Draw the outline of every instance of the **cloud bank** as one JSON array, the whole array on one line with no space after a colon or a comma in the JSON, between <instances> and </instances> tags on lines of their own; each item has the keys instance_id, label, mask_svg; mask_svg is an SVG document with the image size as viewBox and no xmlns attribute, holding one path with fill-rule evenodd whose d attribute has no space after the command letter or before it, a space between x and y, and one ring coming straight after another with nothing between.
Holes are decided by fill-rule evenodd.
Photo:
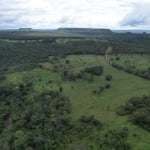
<instances>
[{"instance_id":1,"label":"cloud bank","mask_svg":"<svg viewBox=\"0 0 150 150\"><path fill-rule=\"evenodd\" d=\"M139 3L137 4L133 4L133 8L131 12L128 14L126 16L121 22L121 25L124 26L129 26L134 27L139 26L139 27L143 26L144 28L144 26L148 28L150 27L150 3L147 3L143 4Z\"/></svg>"},{"instance_id":2,"label":"cloud bank","mask_svg":"<svg viewBox=\"0 0 150 150\"><path fill-rule=\"evenodd\" d=\"M148 8L150 6L147 2L150 0L142 0L142 4L140 0L94 0L42 0L0 0L0 28L18 28L22 27L43 28L47 28L70 27L80 27L103 28L109 28L113 29L118 28L130 28L128 27L137 28L141 27L144 28L150 26L149 15L150 17L150 12Z\"/></svg>"}]
</instances>

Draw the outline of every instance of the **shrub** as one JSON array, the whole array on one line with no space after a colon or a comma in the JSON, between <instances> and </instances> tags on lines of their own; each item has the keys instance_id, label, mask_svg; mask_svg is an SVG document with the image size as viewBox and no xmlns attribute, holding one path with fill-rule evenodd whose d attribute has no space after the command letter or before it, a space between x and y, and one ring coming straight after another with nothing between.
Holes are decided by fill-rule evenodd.
<instances>
[{"instance_id":1,"label":"shrub","mask_svg":"<svg viewBox=\"0 0 150 150\"><path fill-rule=\"evenodd\" d=\"M68 60L65 61L67 65L68 64L71 62Z\"/></svg>"},{"instance_id":2,"label":"shrub","mask_svg":"<svg viewBox=\"0 0 150 150\"><path fill-rule=\"evenodd\" d=\"M146 108L138 110L137 111L133 113L134 114L130 116L129 119L132 123L136 124L149 131L150 131L150 107L148 108Z\"/></svg>"},{"instance_id":3,"label":"shrub","mask_svg":"<svg viewBox=\"0 0 150 150\"><path fill-rule=\"evenodd\" d=\"M7 78L3 75L0 75L0 81L5 80Z\"/></svg>"},{"instance_id":4,"label":"shrub","mask_svg":"<svg viewBox=\"0 0 150 150\"><path fill-rule=\"evenodd\" d=\"M98 76L102 74L103 72L103 66L91 66L93 67L89 67L85 68L84 72L85 72Z\"/></svg>"},{"instance_id":5,"label":"shrub","mask_svg":"<svg viewBox=\"0 0 150 150\"><path fill-rule=\"evenodd\" d=\"M106 84L105 88L107 89L110 88L111 85L110 84Z\"/></svg>"},{"instance_id":6,"label":"shrub","mask_svg":"<svg viewBox=\"0 0 150 150\"><path fill-rule=\"evenodd\" d=\"M60 93L61 92L63 91L63 87L60 86L59 89Z\"/></svg>"},{"instance_id":7,"label":"shrub","mask_svg":"<svg viewBox=\"0 0 150 150\"><path fill-rule=\"evenodd\" d=\"M105 80L110 81L112 80L112 75L106 75L105 78Z\"/></svg>"}]
</instances>

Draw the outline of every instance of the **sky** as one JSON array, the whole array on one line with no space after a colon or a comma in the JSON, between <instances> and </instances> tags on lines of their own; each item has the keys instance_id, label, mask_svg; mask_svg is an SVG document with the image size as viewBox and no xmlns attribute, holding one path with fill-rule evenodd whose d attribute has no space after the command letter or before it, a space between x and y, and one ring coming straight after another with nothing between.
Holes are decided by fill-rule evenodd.
<instances>
[{"instance_id":1,"label":"sky","mask_svg":"<svg viewBox=\"0 0 150 150\"><path fill-rule=\"evenodd\" d=\"M121 29L145 29L145 30L150 28L150 0L0 0L0 29L21 28L29 28L27 27L42 29L48 29L52 28L53 29L63 27L98 28Z\"/></svg>"}]
</instances>

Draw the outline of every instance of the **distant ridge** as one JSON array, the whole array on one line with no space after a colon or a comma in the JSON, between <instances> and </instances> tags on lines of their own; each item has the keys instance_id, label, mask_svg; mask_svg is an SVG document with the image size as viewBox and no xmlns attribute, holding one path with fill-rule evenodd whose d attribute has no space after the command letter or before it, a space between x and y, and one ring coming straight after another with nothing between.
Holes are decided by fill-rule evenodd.
<instances>
[{"instance_id":1,"label":"distant ridge","mask_svg":"<svg viewBox=\"0 0 150 150\"><path fill-rule=\"evenodd\" d=\"M85 28L58 28L57 31L60 32L68 32L73 33L88 34L109 34L113 32L109 29L99 29Z\"/></svg>"},{"instance_id":2,"label":"distant ridge","mask_svg":"<svg viewBox=\"0 0 150 150\"><path fill-rule=\"evenodd\" d=\"M27 32L32 31L32 28L19 28L19 31L26 31Z\"/></svg>"},{"instance_id":3,"label":"distant ridge","mask_svg":"<svg viewBox=\"0 0 150 150\"><path fill-rule=\"evenodd\" d=\"M146 33L150 34L150 30L112 30L113 32L118 33L135 33L139 34Z\"/></svg>"}]
</instances>

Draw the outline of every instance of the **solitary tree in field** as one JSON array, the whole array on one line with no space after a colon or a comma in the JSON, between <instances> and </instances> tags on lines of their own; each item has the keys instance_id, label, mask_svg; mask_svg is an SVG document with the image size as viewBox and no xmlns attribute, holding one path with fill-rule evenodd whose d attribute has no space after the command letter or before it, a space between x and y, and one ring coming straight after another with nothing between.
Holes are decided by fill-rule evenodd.
<instances>
[{"instance_id":1,"label":"solitary tree in field","mask_svg":"<svg viewBox=\"0 0 150 150\"><path fill-rule=\"evenodd\" d=\"M60 85L59 91L62 92L63 90L63 89Z\"/></svg>"},{"instance_id":2,"label":"solitary tree in field","mask_svg":"<svg viewBox=\"0 0 150 150\"><path fill-rule=\"evenodd\" d=\"M112 79L112 75L106 75L105 78L107 81L111 81Z\"/></svg>"}]
</instances>

